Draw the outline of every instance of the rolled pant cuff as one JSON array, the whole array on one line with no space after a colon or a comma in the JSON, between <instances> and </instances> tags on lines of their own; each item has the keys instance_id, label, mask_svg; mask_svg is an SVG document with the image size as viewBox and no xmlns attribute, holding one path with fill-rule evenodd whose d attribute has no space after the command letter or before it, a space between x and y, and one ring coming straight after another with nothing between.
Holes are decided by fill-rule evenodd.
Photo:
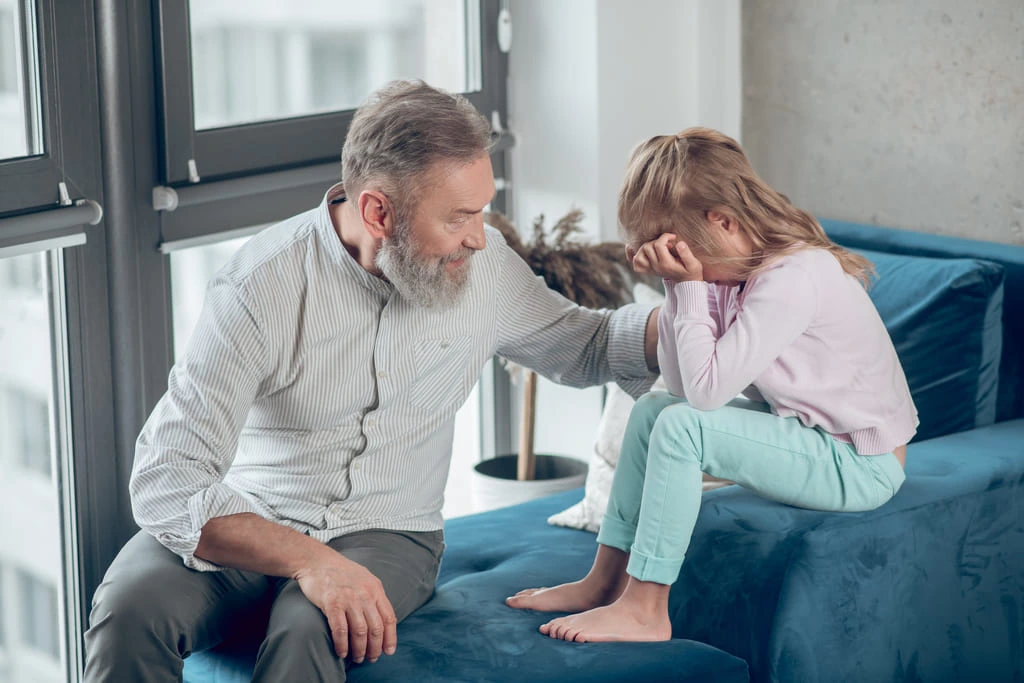
<instances>
[{"instance_id":1,"label":"rolled pant cuff","mask_svg":"<svg viewBox=\"0 0 1024 683\"><path fill-rule=\"evenodd\" d=\"M673 559L655 558L639 552L633 547L630 552L627 568L627 573L638 580L657 583L665 585L672 585L676 581L683 562L683 558Z\"/></svg>"},{"instance_id":2,"label":"rolled pant cuff","mask_svg":"<svg viewBox=\"0 0 1024 683\"><path fill-rule=\"evenodd\" d=\"M629 552L634 541L636 532L636 526L619 519L612 517L606 515L603 519L597 538L597 543L618 549L624 552Z\"/></svg>"}]
</instances>

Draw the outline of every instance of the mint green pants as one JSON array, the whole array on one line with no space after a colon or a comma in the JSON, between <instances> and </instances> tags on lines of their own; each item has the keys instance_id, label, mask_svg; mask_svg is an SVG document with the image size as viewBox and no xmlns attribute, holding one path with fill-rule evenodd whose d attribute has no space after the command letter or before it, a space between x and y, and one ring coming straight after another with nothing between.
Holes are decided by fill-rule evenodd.
<instances>
[{"instance_id":1,"label":"mint green pants","mask_svg":"<svg viewBox=\"0 0 1024 683\"><path fill-rule=\"evenodd\" d=\"M764 497L798 507L828 511L862 511L874 509L889 500L904 482L904 472L894 454L859 456L853 446L838 441L822 430L805 427L795 418L783 418L770 413L767 405L740 399L712 412L693 409L684 399L656 391L640 398L630 414L605 516L597 539L599 543L630 553L627 572L636 579L669 585L675 582L685 556L701 504L702 472L732 481Z\"/></svg>"}]
</instances>

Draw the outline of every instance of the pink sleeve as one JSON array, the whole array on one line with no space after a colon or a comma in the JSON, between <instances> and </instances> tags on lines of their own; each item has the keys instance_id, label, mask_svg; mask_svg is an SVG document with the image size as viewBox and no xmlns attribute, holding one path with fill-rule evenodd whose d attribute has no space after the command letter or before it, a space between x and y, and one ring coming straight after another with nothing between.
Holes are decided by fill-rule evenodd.
<instances>
[{"instance_id":1,"label":"pink sleeve","mask_svg":"<svg viewBox=\"0 0 1024 683\"><path fill-rule=\"evenodd\" d=\"M816 293L813 280L801 266L786 264L771 269L748 281L741 308L732 324L720 333L718 324L711 315L708 299L709 286L704 281L675 283L665 300L671 302L675 314L671 318L677 374L687 401L696 408L707 411L721 407L755 381L797 337L807 330L816 309ZM660 340L669 341L663 334Z\"/></svg>"},{"instance_id":2,"label":"pink sleeve","mask_svg":"<svg viewBox=\"0 0 1024 683\"><path fill-rule=\"evenodd\" d=\"M668 391L675 396L685 397L683 385L681 380L676 341L676 335L673 323L677 314L677 305L674 289L677 283L673 281L665 280L664 285L666 293L666 298L659 316L659 331L658 352L659 368ZM707 287L708 306L716 339L718 335L720 317L717 313L718 307L713 287Z\"/></svg>"}]
</instances>

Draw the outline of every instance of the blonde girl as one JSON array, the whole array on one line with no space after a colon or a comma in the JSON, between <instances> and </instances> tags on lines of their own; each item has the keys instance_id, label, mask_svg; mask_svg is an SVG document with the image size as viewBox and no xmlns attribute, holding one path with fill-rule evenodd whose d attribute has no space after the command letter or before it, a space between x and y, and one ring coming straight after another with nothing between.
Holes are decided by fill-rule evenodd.
<instances>
[{"instance_id":1,"label":"blonde girl","mask_svg":"<svg viewBox=\"0 0 1024 683\"><path fill-rule=\"evenodd\" d=\"M552 588L525 590L506 600L511 607L574 613L542 625L542 634L574 641L665 640L671 637L667 595L680 570L700 508L702 472L737 483L767 498L798 507L838 512L871 510L887 502L902 485L906 442L916 433L917 413L892 342L865 289L871 273L870 263L832 243L814 218L760 180L736 140L707 128L691 128L673 136L657 136L639 145L632 153L619 199L618 214L636 271L659 274L665 281L666 301L659 317L659 361L668 391L642 396L630 415L593 566L584 579Z\"/></svg>"}]
</instances>

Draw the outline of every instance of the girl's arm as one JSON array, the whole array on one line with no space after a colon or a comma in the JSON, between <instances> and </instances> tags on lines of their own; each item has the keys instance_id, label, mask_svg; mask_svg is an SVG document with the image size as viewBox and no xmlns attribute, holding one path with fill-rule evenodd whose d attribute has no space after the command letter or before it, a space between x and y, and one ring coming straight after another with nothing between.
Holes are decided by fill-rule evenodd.
<instances>
[{"instance_id":1,"label":"girl's arm","mask_svg":"<svg viewBox=\"0 0 1024 683\"><path fill-rule=\"evenodd\" d=\"M721 335L709 307L708 284L702 281L678 282L667 291L666 308L676 312L671 317L675 357L684 395L690 404L701 410L712 410L724 405L752 383L809 327L817 305L817 296L814 281L799 264L784 263L762 273L748 282L739 313L731 325Z\"/></svg>"},{"instance_id":2,"label":"girl's arm","mask_svg":"<svg viewBox=\"0 0 1024 683\"><path fill-rule=\"evenodd\" d=\"M662 281L666 292L666 300L660 313L659 322L658 358L660 370L667 389L673 395L685 398L685 391L681 377L674 321L677 315L677 305L673 290L677 283L667 279ZM716 339L719 333L717 306L714 288L708 286L708 307L713 333Z\"/></svg>"}]
</instances>

